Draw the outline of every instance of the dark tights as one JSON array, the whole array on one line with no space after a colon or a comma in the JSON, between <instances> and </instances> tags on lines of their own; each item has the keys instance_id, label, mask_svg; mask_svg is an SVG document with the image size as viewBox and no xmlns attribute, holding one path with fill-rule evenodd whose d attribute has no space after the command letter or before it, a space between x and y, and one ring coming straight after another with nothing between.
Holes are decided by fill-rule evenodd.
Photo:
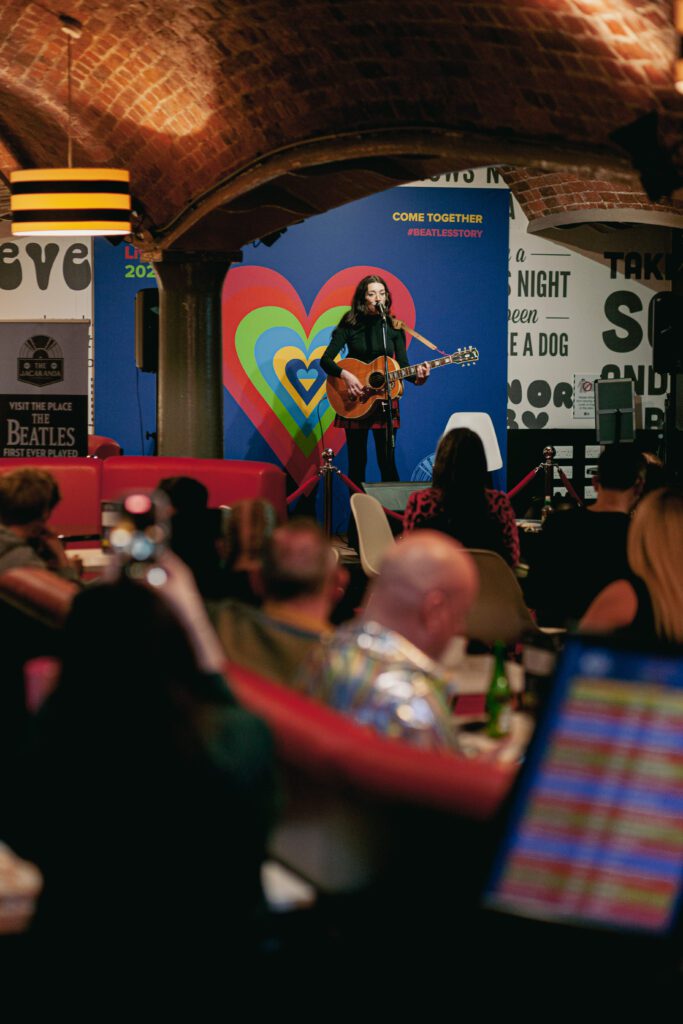
<instances>
[{"instance_id":1,"label":"dark tights","mask_svg":"<svg viewBox=\"0 0 683 1024\"><path fill-rule=\"evenodd\" d=\"M395 481L399 479L394 459L394 451L387 445L386 429L359 429L357 430L346 430L346 438L349 468L348 474L351 480L360 487L366 478L367 448L369 433L373 435L378 463L382 481L387 482Z\"/></svg>"}]
</instances>

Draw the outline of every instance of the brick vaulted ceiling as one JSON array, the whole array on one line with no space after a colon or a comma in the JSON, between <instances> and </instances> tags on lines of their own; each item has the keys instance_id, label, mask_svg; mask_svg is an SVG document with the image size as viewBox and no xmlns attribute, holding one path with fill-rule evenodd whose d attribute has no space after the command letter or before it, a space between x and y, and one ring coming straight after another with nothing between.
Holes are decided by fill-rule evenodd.
<instances>
[{"instance_id":1,"label":"brick vaulted ceiling","mask_svg":"<svg viewBox=\"0 0 683 1024\"><path fill-rule=\"evenodd\" d=\"M683 171L683 100L673 90L672 67L677 47L669 0L357 0L0 0L0 198L7 216L7 177L13 168L64 165L66 153L66 40L57 17L61 12L82 22L83 34L73 47L73 132L75 165L129 166L139 219L137 241L143 249L232 250L293 222L402 181L486 163L504 165L510 184L533 220L592 211L607 221L615 211L680 220L678 201L650 204L626 154L609 138L614 131L653 111L657 114L658 147Z\"/></svg>"}]
</instances>

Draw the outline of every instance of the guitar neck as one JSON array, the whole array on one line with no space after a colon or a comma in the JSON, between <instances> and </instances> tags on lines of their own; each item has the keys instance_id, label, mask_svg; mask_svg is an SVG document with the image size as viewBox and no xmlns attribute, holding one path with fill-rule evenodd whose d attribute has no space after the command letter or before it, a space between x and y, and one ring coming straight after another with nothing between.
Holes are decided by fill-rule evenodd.
<instances>
[{"instance_id":1,"label":"guitar neck","mask_svg":"<svg viewBox=\"0 0 683 1024\"><path fill-rule=\"evenodd\" d=\"M416 373L418 366L425 365L424 363L420 363L398 369L389 373L389 380L391 381L403 379ZM431 369L437 367L448 365L454 362L461 362L465 360L460 359L458 353L441 357L427 362L426 365Z\"/></svg>"}]
</instances>

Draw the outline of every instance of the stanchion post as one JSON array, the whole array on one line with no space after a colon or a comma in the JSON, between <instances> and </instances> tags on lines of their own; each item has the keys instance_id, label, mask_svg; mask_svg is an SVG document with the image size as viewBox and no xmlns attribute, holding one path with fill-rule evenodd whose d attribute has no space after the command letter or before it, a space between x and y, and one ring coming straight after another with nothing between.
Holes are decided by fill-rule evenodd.
<instances>
[{"instance_id":1,"label":"stanchion post","mask_svg":"<svg viewBox=\"0 0 683 1024\"><path fill-rule=\"evenodd\" d=\"M544 504L542 509L541 518L543 523L552 510L553 487L554 473L554 464L553 460L556 453L555 447L547 446L543 450L543 461L542 465L544 473Z\"/></svg>"},{"instance_id":2,"label":"stanchion post","mask_svg":"<svg viewBox=\"0 0 683 1024\"><path fill-rule=\"evenodd\" d=\"M320 474L323 478L324 483L323 496L323 507L324 529L327 536L331 538L332 532L332 474L340 471L333 465L334 449L327 448L322 451L322 462L320 468Z\"/></svg>"}]
</instances>

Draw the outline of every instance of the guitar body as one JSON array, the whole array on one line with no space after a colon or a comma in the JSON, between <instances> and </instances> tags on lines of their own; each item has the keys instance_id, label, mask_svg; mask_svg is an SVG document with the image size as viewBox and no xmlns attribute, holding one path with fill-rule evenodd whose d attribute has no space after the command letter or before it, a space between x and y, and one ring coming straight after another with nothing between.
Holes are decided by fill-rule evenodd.
<instances>
[{"instance_id":1,"label":"guitar body","mask_svg":"<svg viewBox=\"0 0 683 1024\"><path fill-rule=\"evenodd\" d=\"M380 356L370 364L351 358L342 359L337 365L355 375L363 385L365 390L361 398L352 400L348 394L346 382L340 377L328 376L326 384L327 396L331 406L338 415L348 419L361 418L369 413L376 402L386 400L386 385L384 369L384 357ZM396 380L391 383L391 399L399 398L403 393L403 384L401 380ZM398 370L400 365L392 358L388 357L389 372Z\"/></svg>"}]
</instances>

